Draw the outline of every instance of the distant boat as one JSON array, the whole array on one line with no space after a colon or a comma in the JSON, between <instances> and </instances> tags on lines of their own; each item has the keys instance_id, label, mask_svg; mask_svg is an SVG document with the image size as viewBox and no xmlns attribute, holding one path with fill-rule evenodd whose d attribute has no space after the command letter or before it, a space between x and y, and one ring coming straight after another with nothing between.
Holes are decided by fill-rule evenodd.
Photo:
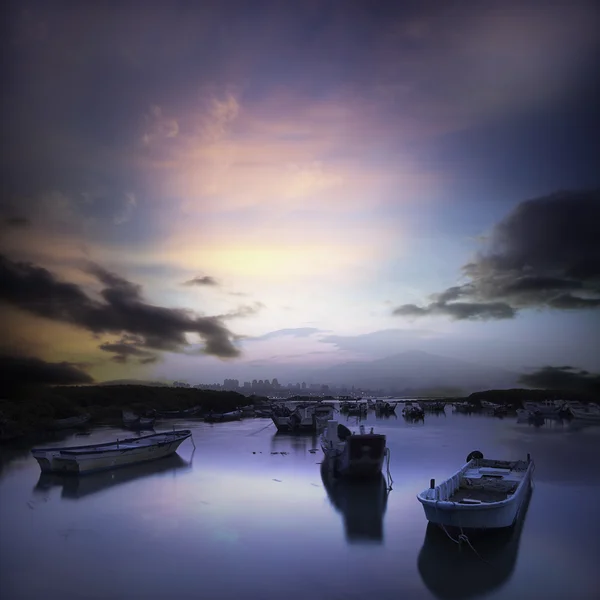
<instances>
[{"instance_id":1,"label":"distant boat","mask_svg":"<svg viewBox=\"0 0 600 600\"><path fill-rule=\"evenodd\" d=\"M278 431L287 431L291 432L310 431L315 432L320 431L326 426L328 421L333 417L335 409L333 405L322 403L308 403L297 405L293 410L286 406L275 407L273 410L272 419Z\"/></svg>"},{"instance_id":2,"label":"distant boat","mask_svg":"<svg viewBox=\"0 0 600 600\"><path fill-rule=\"evenodd\" d=\"M523 407L536 415L547 416L553 416L557 417L566 413L566 407L565 403L560 401L547 400L542 402L524 402Z\"/></svg>"},{"instance_id":3,"label":"distant boat","mask_svg":"<svg viewBox=\"0 0 600 600\"><path fill-rule=\"evenodd\" d=\"M156 411L156 416L161 419L173 419L191 417L196 415L202 410L202 406L195 406L190 408L181 410L171 411Z\"/></svg>"},{"instance_id":4,"label":"distant boat","mask_svg":"<svg viewBox=\"0 0 600 600\"><path fill-rule=\"evenodd\" d=\"M424 411L419 405L414 404L410 401L405 403L402 411L402 415L406 418L411 419L420 419L424 417Z\"/></svg>"},{"instance_id":5,"label":"distant boat","mask_svg":"<svg viewBox=\"0 0 600 600\"><path fill-rule=\"evenodd\" d=\"M80 446L39 449L32 449L31 453L38 462L42 472L85 474L157 459L175 453L180 444L192 435L191 430L177 430L111 442Z\"/></svg>"},{"instance_id":6,"label":"distant boat","mask_svg":"<svg viewBox=\"0 0 600 600\"><path fill-rule=\"evenodd\" d=\"M350 415L366 415L368 412L368 407L367 403L357 402L349 405L346 412Z\"/></svg>"},{"instance_id":7,"label":"distant boat","mask_svg":"<svg viewBox=\"0 0 600 600\"><path fill-rule=\"evenodd\" d=\"M478 409L472 403L464 401L465 402L455 402L453 406L455 411L461 413L465 414L469 414L476 411Z\"/></svg>"},{"instance_id":8,"label":"distant boat","mask_svg":"<svg viewBox=\"0 0 600 600\"><path fill-rule=\"evenodd\" d=\"M469 454L466 464L457 472L438 486L433 479L429 488L416 496L423 506L428 521L445 527L454 527L464 529L494 529L513 526L524 499L530 487L534 464L528 455L527 460L508 461L485 459L480 452L476 451Z\"/></svg>"},{"instance_id":9,"label":"distant boat","mask_svg":"<svg viewBox=\"0 0 600 600\"><path fill-rule=\"evenodd\" d=\"M374 434L372 428L370 433L366 433L362 424L358 434L354 434L347 428L334 420L329 420L320 440L324 456L324 464L337 476L353 478L373 477L381 474L382 467L387 454L386 443L386 436L382 434Z\"/></svg>"},{"instance_id":10,"label":"distant boat","mask_svg":"<svg viewBox=\"0 0 600 600\"><path fill-rule=\"evenodd\" d=\"M205 416L204 421L210 423L231 421L238 420L242 418L243 414L241 410L238 410L225 413L215 413L211 412Z\"/></svg>"},{"instance_id":11,"label":"distant boat","mask_svg":"<svg viewBox=\"0 0 600 600\"><path fill-rule=\"evenodd\" d=\"M375 411L382 415L395 413L396 407L396 403L385 402L381 400L377 400L375 404Z\"/></svg>"},{"instance_id":12,"label":"distant boat","mask_svg":"<svg viewBox=\"0 0 600 600\"><path fill-rule=\"evenodd\" d=\"M71 428L75 428L81 426L85 424L90 421L91 416L88 413L72 417L54 420L50 423L49 428L54 430L58 430Z\"/></svg>"},{"instance_id":13,"label":"distant boat","mask_svg":"<svg viewBox=\"0 0 600 600\"><path fill-rule=\"evenodd\" d=\"M588 405L584 405L580 407L570 406L569 410L571 414L575 419L596 422L600 422L600 407L594 404L590 404Z\"/></svg>"},{"instance_id":14,"label":"distant boat","mask_svg":"<svg viewBox=\"0 0 600 600\"><path fill-rule=\"evenodd\" d=\"M419 405L424 411L429 412L444 412L445 410L446 402L442 401L419 401Z\"/></svg>"},{"instance_id":15,"label":"distant boat","mask_svg":"<svg viewBox=\"0 0 600 600\"><path fill-rule=\"evenodd\" d=\"M154 424L156 419L155 417L143 417L136 414L130 411L122 410L122 417L123 425L127 428L134 430L146 430L153 429Z\"/></svg>"}]
</instances>

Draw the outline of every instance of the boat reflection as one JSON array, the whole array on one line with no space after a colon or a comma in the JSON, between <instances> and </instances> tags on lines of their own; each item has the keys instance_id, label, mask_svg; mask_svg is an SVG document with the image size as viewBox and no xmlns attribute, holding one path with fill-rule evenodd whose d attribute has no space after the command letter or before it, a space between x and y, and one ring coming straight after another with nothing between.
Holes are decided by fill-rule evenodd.
<instances>
[{"instance_id":1,"label":"boat reflection","mask_svg":"<svg viewBox=\"0 0 600 600\"><path fill-rule=\"evenodd\" d=\"M424 542L418 557L417 564L420 575L428 590L438 598L446 600L474 598L500 588L508 582L516 564L520 539L532 492L531 488L521 508L521 512L513 528L486 532L478 536L470 536L470 540L479 556L465 544L460 547L446 535L442 528L428 522Z\"/></svg>"},{"instance_id":2,"label":"boat reflection","mask_svg":"<svg viewBox=\"0 0 600 600\"><path fill-rule=\"evenodd\" d=\"M321 478L328 495L329 500L336 510L343 514L346 538L349 543L362 543L379 544L383 543L384 537L383 519L387 506L388 489L383 475L370 480L354 481L333 478L329 470L321 465Z\"/></svg>"},{"instance_id":3,"label":"boat reflection","mask_svg":"<svg viewBox=\"0 0 600 600\"><path fill-rule=\"evenodd\" d=\"M61 497L67 499L79 499L121 484L151 476L186 470L191 470L194 451L187 462L177 453L158 460L145 462L139 464L82 476L66 475L47 473L41 473L33 490L34 494L45 494L51 487L62 487Z\"/></svg>"},{"instance_id":4,"label":"boat reflection","mask_svg":"<svg viewBox=\"0 0 600 600\"><path fill-rule=\"evenodd\" d=\"M320 449L316 432L305 432L301 431L292 433L278 431L271 437L271 452L285 452L292 451L296 453L305 453L311 450Z\"/></svg>"}]
</instances>

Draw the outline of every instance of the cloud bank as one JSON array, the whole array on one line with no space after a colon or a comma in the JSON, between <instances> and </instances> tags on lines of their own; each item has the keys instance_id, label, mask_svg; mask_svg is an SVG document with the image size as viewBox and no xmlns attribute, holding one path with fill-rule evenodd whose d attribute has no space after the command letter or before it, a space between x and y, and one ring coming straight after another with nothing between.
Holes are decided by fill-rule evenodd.
<instances>
[{"instance_id":1,"label":"cloud bank","mask_svg":"<svg viewBox=\"0 0 600 600\"><path fill-rule=\"evenodd\" d=\"M15 262L0 254L0 300L33 314L53 320L69 323L97 334L129 335L118 343L117 356L141 355L138 350L149 349L176 352L183 350L188 344L185 333L197 333L204 342L204 353L222 358L239 357L240 351L233 345L233 335L218 317L199 317L187 310L154 306L144 300L139 286L94 264L89 266L89 271L101 285L100 300L93 299L78 285L59 281L47 269L24 262Z\"/></svg>"},{"instance_id":2,"label":"cloud bank","mask_svg":"<svg viewBox=\"0 0 600 600\"><path fill-rule=\"evenodd\" d=\"M398 316L417 317L432 315L444 315L456 320L493 320L514 318L520 310L529 308L563 310L599 309L600 302L600 190L563 192L522 202L503 220L494 227L488 240L488 249L477 254L473 261L463 266L463 275L469 280L465 284L454 286L432 296L430 303L423 306L405 304L394 309L393 314Z\"/></svg>"}]
</instances>

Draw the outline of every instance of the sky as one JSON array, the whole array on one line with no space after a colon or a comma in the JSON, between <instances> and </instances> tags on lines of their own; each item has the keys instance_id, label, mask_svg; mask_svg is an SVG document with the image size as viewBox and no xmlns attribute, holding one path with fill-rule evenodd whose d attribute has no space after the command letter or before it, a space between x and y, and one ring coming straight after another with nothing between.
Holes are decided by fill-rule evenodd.
<instances>
[{"instance_id":1,"label":"sky","mask_svg":"<svg viewBox=\"0 0 600 600\"><path fill-rule=\"evenodd\" d=\"M186 380L192 383L290 376L294 368L373 360L409 350L421 350L508 369L583 377L600 371L600 99L598 90L600 10L596 2L534 2L234 1L210 2L11 2L5 6L2 73L3 135L0 163L3 184L0 199L0 361L18 375L53 382L76 383L124 378Z\"/></svg>"}]
</instances>

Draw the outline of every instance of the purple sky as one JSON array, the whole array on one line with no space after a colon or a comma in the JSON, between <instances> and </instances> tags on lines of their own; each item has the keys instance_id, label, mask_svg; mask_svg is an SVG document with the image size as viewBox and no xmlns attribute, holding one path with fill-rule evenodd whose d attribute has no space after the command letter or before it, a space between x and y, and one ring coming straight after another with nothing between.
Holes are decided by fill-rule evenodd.
<instances>
[{"instance_id":1,"label":"purple sky","mask_svg":"<svg viewBox=\"0 0 600 600\"><path fill-rule=\"evenodd\" d=\"M1 166L4 185L0 200L3 355L59 363L101 380L125 377L186 379L192 382L285 375L287 367L374 359L414 348L517 370L566 365L600 371L600 199L598 91L599 10L596 2L408 2L326 1L123 2L119 3L11 2L6 13L2 68L4 128Z\"/></svg>"}]
</instances>

